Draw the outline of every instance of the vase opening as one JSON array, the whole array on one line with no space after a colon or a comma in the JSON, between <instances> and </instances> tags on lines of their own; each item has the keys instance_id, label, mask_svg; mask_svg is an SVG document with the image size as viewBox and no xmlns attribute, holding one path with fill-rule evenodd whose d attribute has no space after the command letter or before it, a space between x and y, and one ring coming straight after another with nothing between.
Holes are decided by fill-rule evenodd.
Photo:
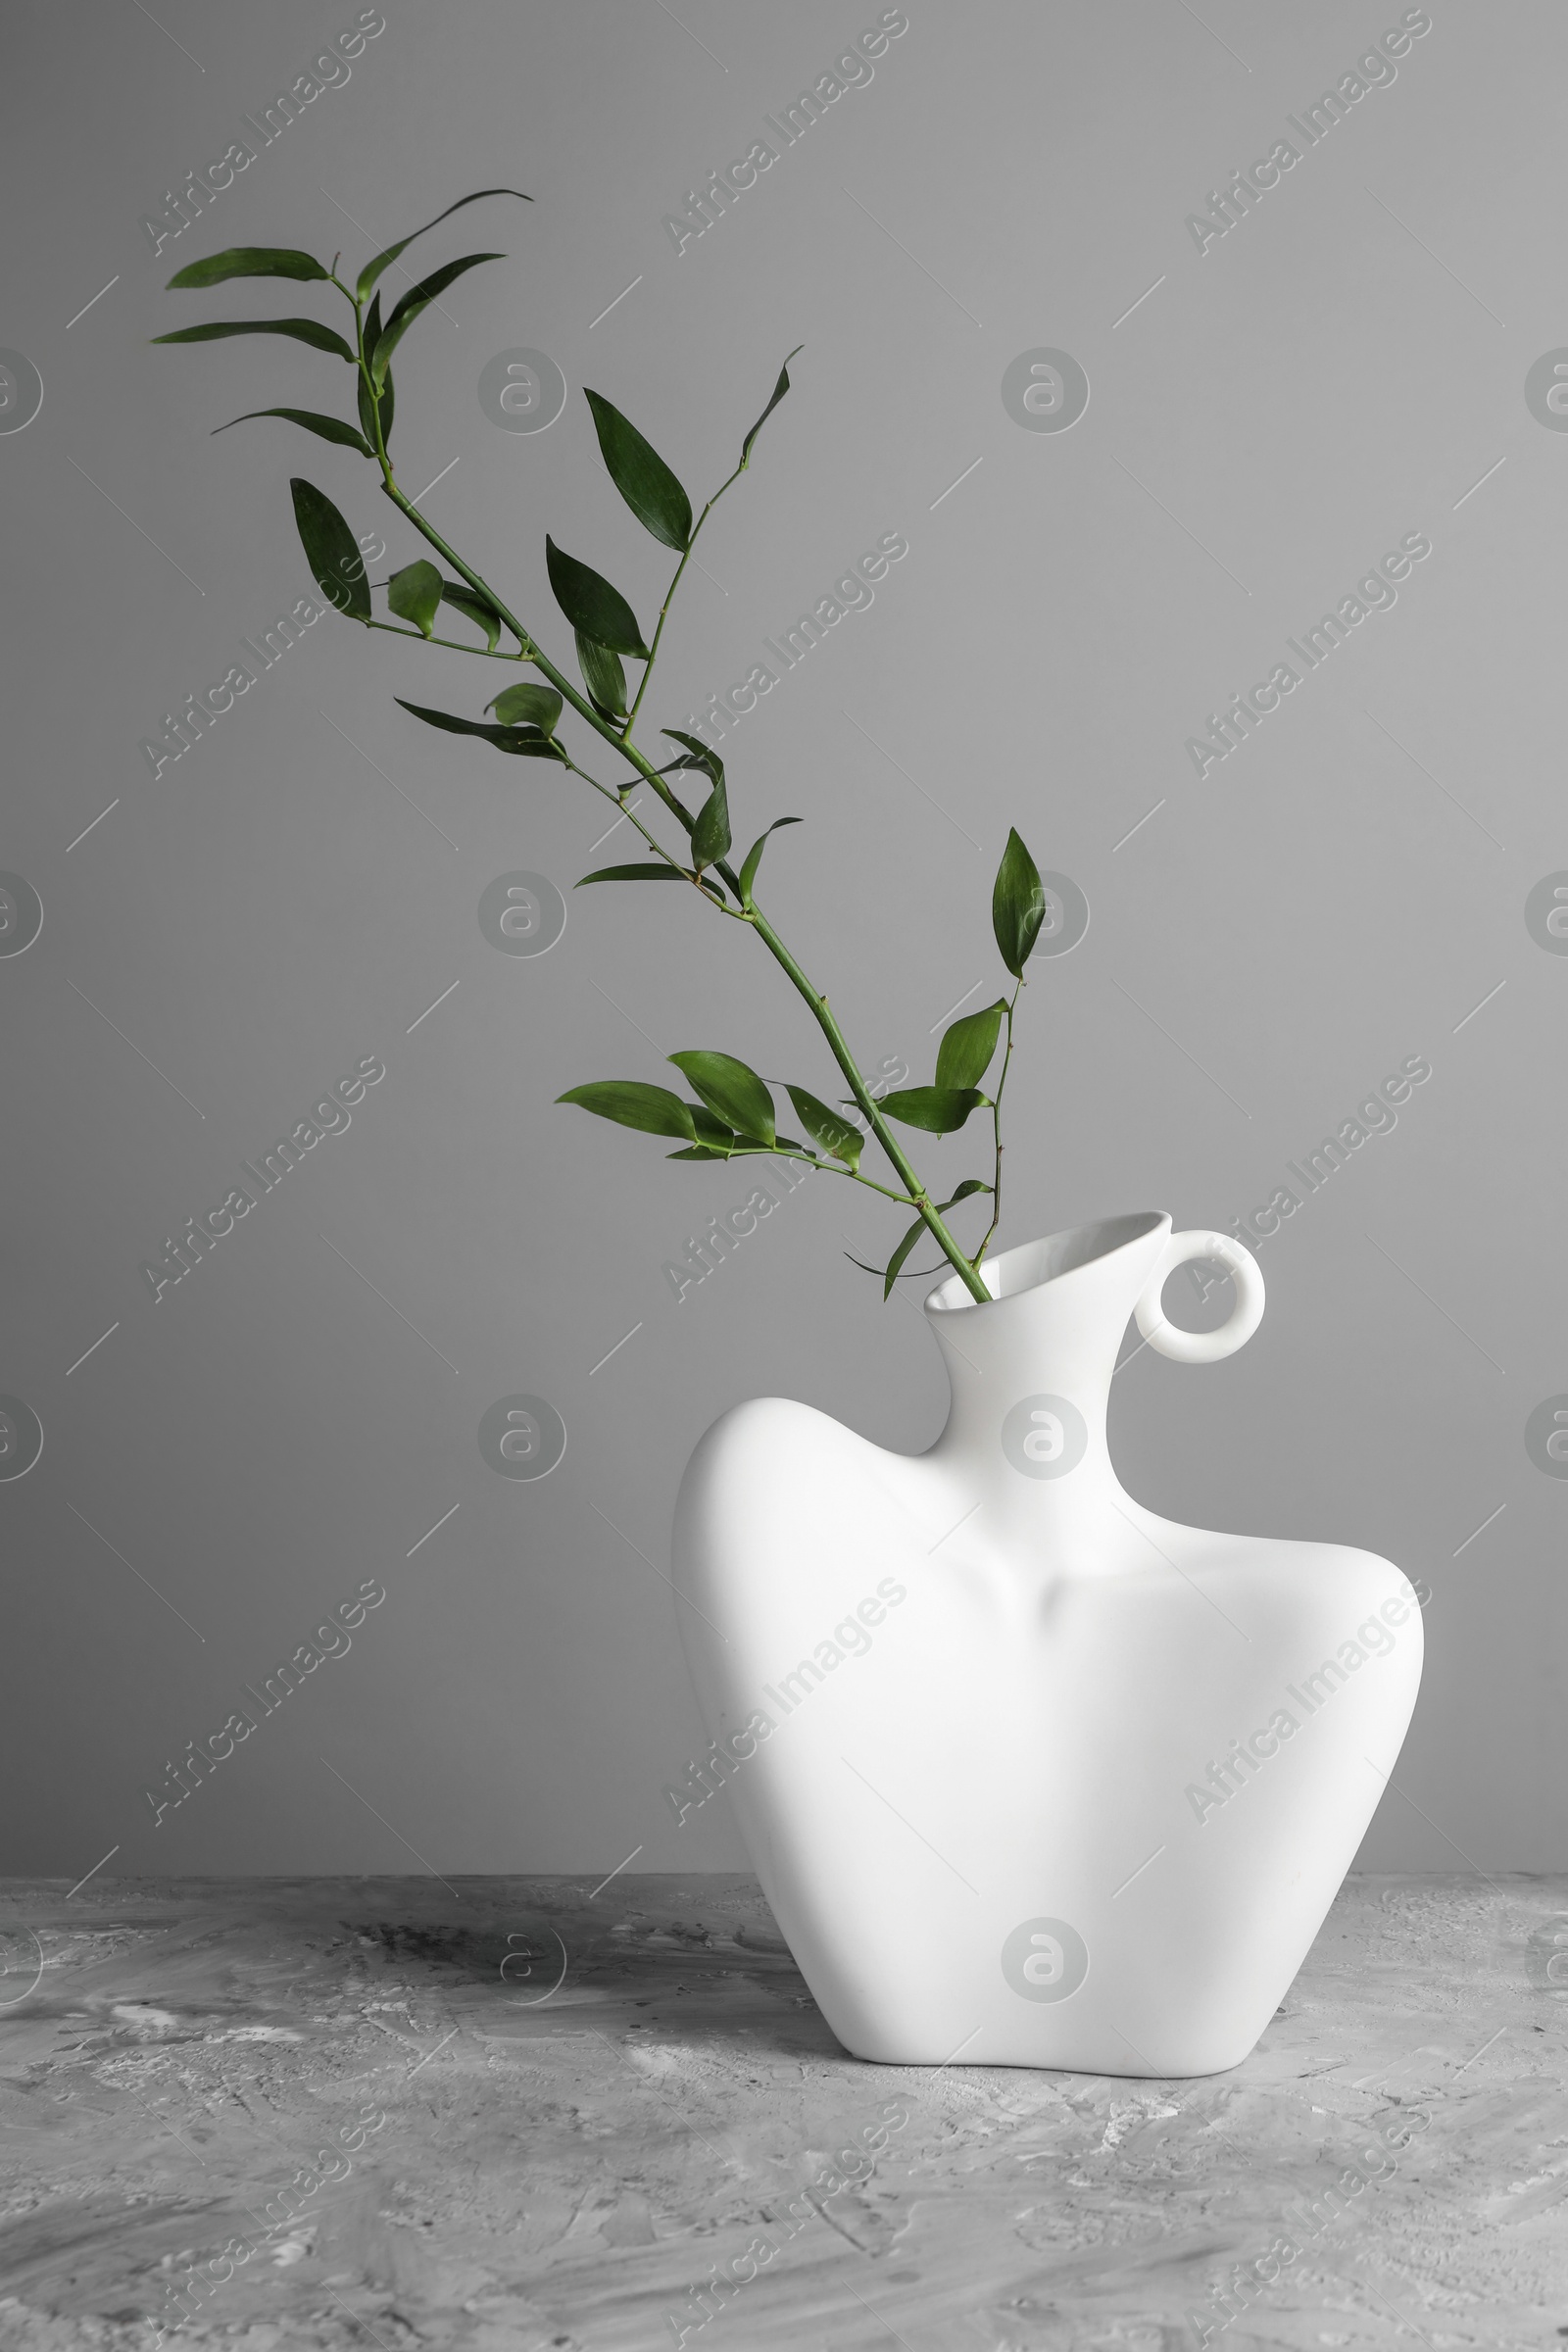
<instances>
[{"instance_id":1,"label":"vase opening","mask_svg":"<svg viewBox=\"0 0 1568 2352\"><path fill-rule=\"evenodd\" d=\"M994 1300L1009 1298L1044 1286L1068 1273L1111 1255L1114 1251L1146 1239L1168 1220L1164 1212L1144 1212L1091 1222L1002 1252L982 1266L981 1273ZM948 1313L979 1306L956 1273L937 1287L924 1301L928 1313Z\"/></svg>"}]
</instances>

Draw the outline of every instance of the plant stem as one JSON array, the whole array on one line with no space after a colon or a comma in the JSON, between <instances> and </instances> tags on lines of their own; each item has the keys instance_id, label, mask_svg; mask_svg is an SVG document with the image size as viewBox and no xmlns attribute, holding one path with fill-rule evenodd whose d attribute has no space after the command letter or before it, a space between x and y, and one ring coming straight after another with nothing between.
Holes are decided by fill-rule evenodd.
<instances>
[{"instance_id":1,"label":"plant stem","mask_svg":"<svg viewBox=\"0 0 1568 2352\"><path fill-rule=\"evenodd\" d=\"M562 752L562 763L571 772L581 777L600 795L617 807L666 866L699 892L708 904L731 919L747 921L745 913L724 904L721 897L712 886L705 884L695 871L689 870L670 855L619 793L589 775L558 745Z\"/></svg>"},{"instance_id":2,"label":"plant stem","mask_svg":"<svg viewBox=\"0 0 1568 2352\"><path fill-rule=\"evenodd\" d=\"M744 457L742 463L707 502L693 528L664 599L650 646L648 659L643 675L625 721L624 732L629 737L649 683L658 655L662 636L671 604L701 530L712 508L746 467Z\"/></svg>"},{"instance_id":3,"label":"plant stem","mask_svg":"<svg viewBox=\"0 0 1568 2352\"><path fill-rule=\"evenodd\" d=\"M991 1294L946 1225L898 1140L889 1127L857 1065L835 1016L754 901L753 919L762 940L809 1006L864 1116L906 1190L909 1200L977 1301L990 1302Z\"/></svg>"},{"instance_id":4,"label":"plant stem","mask_svg":"<svg viewBox=\"0 0 1568 2352\"><path fill-rule=\"evenodd\" d=\"M389 462L384 460L384 493L428 543L452 564L477 595L484 599L528 650L527 657L586 723L626 758L690 834L695 819L685 810L653 764L611 724L602 719L594 708L543 653L488 583L472 569L425 519L397 484Z\"/></svg>"},{"instance_id":5,"label":"plant stem","mask_svg":"<svg viewBox=\"0 0 1568 2352\"><path fill-rule=\"evenodd\" d=\"M436 636L426 636L419 630L400 627L388 623L377 621L372 618L363 625L387 633L400 634L424 643L430 643L482 658L498 660L514 663L525 657L509 652L505 653Z\"/></svg>"},{"instance_id":6,"label":"plant stem","mask_svg":"<svg viewBox=\"0 0 1568 2352\"><path fill-rule=\"evenodd\" d=\"M466 564L402 492L385 450L377 395L365 355L362 305L350 294L355 309L359 367L368 388L384 494L515 634L527 657L592 730L623 755L691 835L695 821L641 751L602 717L547 657L483 577ZM750 922L809 1007L867 1123L905 1187L906 1196L977 1303L990 1303L990 1292L943 1219L869 1091L834 1014L755 902L739 918ZM685 565L684 556L665 599L643 682L644 687L668 606ZM726 861L713 866L740 903L739 879ZM732 475L703 510L705 515L737 475Z\"/></svg>"},{"instance_id":7,"label":"plant stem","mask_svg":"<svg viewBox=\"0 0 1568 2352\"><path fill-rule=\"evenodd\" d=\"M884 1186L839 1162L814 1155L805 1151L796 1151L777 1145L771 1152L758 1148L749 1148L721 1155L730 1160L751 1156L767 1156L791 1160L815 1172L848 1178L906 1207L914 1208L917 1204L912 1197Z\"/></svg>"},{"instance_id":8,"label":"plant stem","mask_svg":"<svg viewBox=\"0 0 1568 2352\"><path fill-rule=\"evenodd\" d=\"M1014 1011L1023 983L1020 976L1005 1011L1006 1039L1004 1060L993 1102L995 1152L992 1219L975 1252L973 1263L978 1267L1000 1224L1003 1177L1002 1100L1012 1054Z\"/></svg>"}]
</instances>

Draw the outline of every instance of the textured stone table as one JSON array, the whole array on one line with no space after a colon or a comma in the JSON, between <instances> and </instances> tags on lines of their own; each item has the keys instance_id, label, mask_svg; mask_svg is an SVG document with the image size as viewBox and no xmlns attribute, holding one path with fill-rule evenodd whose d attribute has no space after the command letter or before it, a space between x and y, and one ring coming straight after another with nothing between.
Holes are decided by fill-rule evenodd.
<instances>
[{"instance_id":1,"label":"textured stone table","mask_svg":"<svg viewBox=\"0 0 1568 2352\"><path fill-rule=\"evenodd\" d=\"M751 1881L616 1878L594 1895L587 1880L186 1881L6 1886L0 1903L4 2120L0 2341L7 2352L147 2346L186 2309L185 2340L235 2345L625 2352L683 2340L706 2351L999 2352L1003 2346L1175 2352L1212 2330L1234 2346L1546 2347L1568 2335L1568 2099L1564 2093L1568 1880L1351 1880L1259 2050L1228 2076L1176 2083L955 2067L936 2075L855 2063L833 2042Z\"/></svg>"}]
</instances>

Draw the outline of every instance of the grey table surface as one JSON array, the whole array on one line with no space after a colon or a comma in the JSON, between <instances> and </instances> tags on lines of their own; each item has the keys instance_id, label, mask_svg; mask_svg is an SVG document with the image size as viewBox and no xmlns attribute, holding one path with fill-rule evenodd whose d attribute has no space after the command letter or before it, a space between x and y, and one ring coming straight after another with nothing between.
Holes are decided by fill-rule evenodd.
<instances>
[{"instance_id":1,"label":"grey table surface","mask_svg":"<svg viewBox=\"0 0 1568 2352\"><path fill-rule=\"evenodd\" d=\"M1235 2347L1545 2347L1568 2335L1567 1878L1350 1878L1275 2020L1247 2063L1218 2078L1164 2082L955 2066L937 2073L859 2064L833 2040L750 1879L617 1877L595 1891L590 1879L355 1879L5 1883L0 1888L3 2203L0 2207L0 2344L9 2352L220 2341L248 2352L302 2346L630 2352L645 2345L978 2352L1029 2347L1162 2352L1222 2338Z\"/></svg>"}]
</instances>

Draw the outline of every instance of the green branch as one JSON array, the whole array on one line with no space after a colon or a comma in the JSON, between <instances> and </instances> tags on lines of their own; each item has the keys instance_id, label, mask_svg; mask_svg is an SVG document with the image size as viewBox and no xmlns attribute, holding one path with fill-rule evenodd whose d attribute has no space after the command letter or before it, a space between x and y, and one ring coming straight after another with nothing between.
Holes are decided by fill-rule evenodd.
<instances>
[{"instance_id":1,"label":"green branch","mask_svg":"<svg viewBox=\"0 0 1568 2352\"><path fill-rule=\"evenodd\" d=\"M596 422L605 409L615 421L618 458L606 457L618 489L654 535L682 550L646 655L642 680L624 721L619 724L596 707L547 656L490 584L459 555L401 490L387 450L376 368L389 383L384 362L404 331L453 277L490 256L476 255L443 267L403 297L369 354L365 346L368 303L337 276L312 258L291 249L249 248L223 254L176 274L173 284L209 284L236 274L327 279L355 311L354 353L322 327L301 334L305 321L287 321L272 329L320 343L352 361L364 395L361 408L386 497L517 640L516 656L483 648L483 657L531 663L594 734L612 747L664 806L690 841L703 820L688 811L661 773L629 737L642 705L676 591L709 514L749 464L758 433L788 388L787 360L771 398L743 443L741 461L690 525L690 506L679 484L624 418L596 399ZM803 999L818 1026L865 1122L904 1189L897 1193L855 1170L790 1152L818 1170L844 1174L914 1210L977 1302L989 1302L989 1291L947 1224L872 1094L825 996L817 990L725 858L693 858L694 872L672 857L625 803L631 782L612 790L588 774L556 744L567 768L619 808L660 859L694 885L706 902L752 927ZM368 626L470 654L482 649L375 620L368 612L368 584L361 571L352 577L352 596L339 601L325 585L338 569L335 558L317 574L338 610L364 599L366 609L352 612ZM296 488L296 512L306 491L314 502L312 527L353 554L353 539L337 511L307 483ZM577 566L594 596L603 596L624 646L626 631L639 644L633 617L616 591L584 566ZM328 439L343 439L343 428L331 420L299 413L294 419ZM381 267L403 250L406 240L377 258L361 277L368 293ZM703 869L721 880L736 904L727 906L701 878ZM724 809L717 778L708 812ZM247 324L220 332L269 331L266 324ZM590 627L591 642L604 643Z\"/></svg>"},{"instance_id":2,"label":"green branch","mask_svg":"<svg viewBox=\"0 0 1568 2352\"><path fill-rule=\"evenodd\" d=\"M921 1219L977 1302L989 1302L991 1295L942 1217L896 1136L881 1114L827 1001L815 988L755 902L740 918L751 923L810 1008L857 1102ZM528 648L533 663L594 731L626 759L690 833L695 822L643 753L604 719L546 656L487 581L467 564L401 492L383 449L380 454L384 493ZM716 861L714 868L740 901L739 878L727 861Z\"/></svg>"}]
</instances>

